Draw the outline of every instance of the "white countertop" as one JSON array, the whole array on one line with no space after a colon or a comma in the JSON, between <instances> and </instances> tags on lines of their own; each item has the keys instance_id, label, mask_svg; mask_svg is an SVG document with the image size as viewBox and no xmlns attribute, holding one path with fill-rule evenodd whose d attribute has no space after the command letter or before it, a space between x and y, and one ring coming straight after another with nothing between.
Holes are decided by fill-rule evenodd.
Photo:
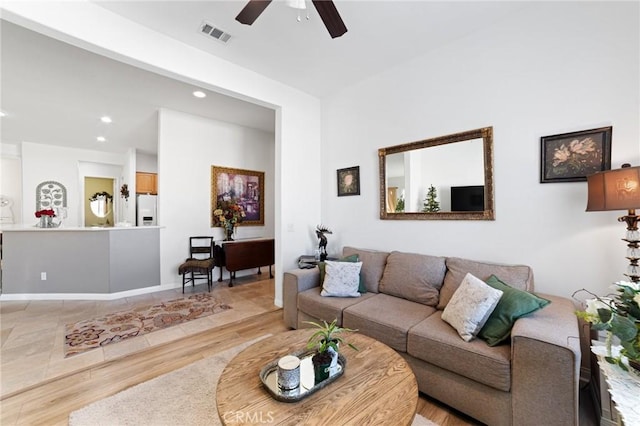
<instances>
[{"instance_id":1,"label":"white countertop","mask_svg":"<svg viewBox=\"0 0 640 426\"><path fill-rule=\"evenodd\" d=\"M35 226L13 225L2 225L0 228L0 232L40 232L47 231L60 232L71 231L76 232L80 231L81 232L121 231L147 229L160 229L164 227L160 226L126 226L104 227L67 227L63 226L56 228L40 228Z\"/></svg>"}]
</instances>

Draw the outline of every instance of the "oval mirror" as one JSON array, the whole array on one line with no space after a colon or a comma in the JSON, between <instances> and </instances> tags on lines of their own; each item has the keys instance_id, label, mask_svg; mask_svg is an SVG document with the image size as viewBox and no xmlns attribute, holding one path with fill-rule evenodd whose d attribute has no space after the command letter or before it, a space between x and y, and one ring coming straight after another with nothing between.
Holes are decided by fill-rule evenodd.
<instances>
[{"instance_id":1,"label":"oval mirror","mask_svg":"<svg viewBox=\"0 0 640 426\"><path fill-rule=\"evenodd\" d=\"M380 187L380 218L390 220L495 220L492 154L492 127L478 129L430 139L379 149Z\"/></svg>"},{"instance_id":2,"label":"oval mirror","mask_svg":"<svg viewBox=\"0 0 640 426\"><path fill-rule=\"evenodd\" d=\"M95 200L90 200L90 209L94 215L100 218L104 218L108 216L111 211L111 208L109 203L109 199L104 195L98 195Z\"/></svg>"}]
</instances>

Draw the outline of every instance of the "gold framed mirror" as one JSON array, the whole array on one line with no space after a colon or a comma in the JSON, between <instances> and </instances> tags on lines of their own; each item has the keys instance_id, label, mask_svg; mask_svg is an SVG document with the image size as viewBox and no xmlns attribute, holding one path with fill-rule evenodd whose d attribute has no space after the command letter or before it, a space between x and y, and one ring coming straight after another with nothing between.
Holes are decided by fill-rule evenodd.
<instances>
[{"instance_id":1,"label":"gold framed mirror","mask_svg":"<svg viewBox=\"0 0 640 426\"><path fill-rule=\"evenodd\" d=\"M495 220L493 170L493 137L492 126L458 133L379 149L380 203L380 218L386 220Z\"/></svg>"}]
</instances>

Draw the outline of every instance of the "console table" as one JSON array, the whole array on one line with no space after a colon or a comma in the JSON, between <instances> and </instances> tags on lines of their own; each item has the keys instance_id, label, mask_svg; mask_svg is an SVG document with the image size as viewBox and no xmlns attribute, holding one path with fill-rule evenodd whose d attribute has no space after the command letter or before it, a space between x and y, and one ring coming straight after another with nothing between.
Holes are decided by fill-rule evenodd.
<instances>
[{"instance_id":1,"label":"console table","mask_svg":"<svg viewBox=\"0 0 640 426\"><path fill-rule=\"evenodd\" d=\"M237 271L247 269L258 268L258 274L262 274L260 268L267 266L269 267L269 277L273 279L272 270L272 266L275 262L275 239L257 239L253 240L237 241L227 241L214 246L214 256L215 266L220 267L220 276L218 282L222 281L222 267L224 267L230 272L229 287L233 287L233 280Z\"/></svg>"}]
</instances>

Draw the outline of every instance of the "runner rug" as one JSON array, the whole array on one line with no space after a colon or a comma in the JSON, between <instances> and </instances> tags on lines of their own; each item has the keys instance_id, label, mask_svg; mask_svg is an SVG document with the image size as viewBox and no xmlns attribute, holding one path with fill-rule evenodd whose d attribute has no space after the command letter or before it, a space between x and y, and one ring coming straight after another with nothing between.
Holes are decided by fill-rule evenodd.
<instances>
[{"instance_id":1,"label":"runner rug","mask_svg":"<svg viewBox=\"0 0 640 426\"><path fill-rule=\"evenodd\" d=\"M69 426L176 426L200 426L221 425L216 406L216 388L218 380L228 362L244 348L271 335L267 335L227 350L217 355L206 358L174 371L135 386L107 398L100 400L70 414ZM417 414L412 426L436 426L438 425Z\"/></svg>"},{"instance_id":2,"label":"runner rug","mask_svg":"<svg viewBox=\"0 0 640 426\"><path fill-rule=\"evenodd\" d=\"M233 308L228 305L220 302L208 293L199 293L187 297L138 308L128 311L113 313L98 318L65 325L65 358L74 355L109 344L118 342L189 321L215 314Z\"/></svg>"}]
</instances>

